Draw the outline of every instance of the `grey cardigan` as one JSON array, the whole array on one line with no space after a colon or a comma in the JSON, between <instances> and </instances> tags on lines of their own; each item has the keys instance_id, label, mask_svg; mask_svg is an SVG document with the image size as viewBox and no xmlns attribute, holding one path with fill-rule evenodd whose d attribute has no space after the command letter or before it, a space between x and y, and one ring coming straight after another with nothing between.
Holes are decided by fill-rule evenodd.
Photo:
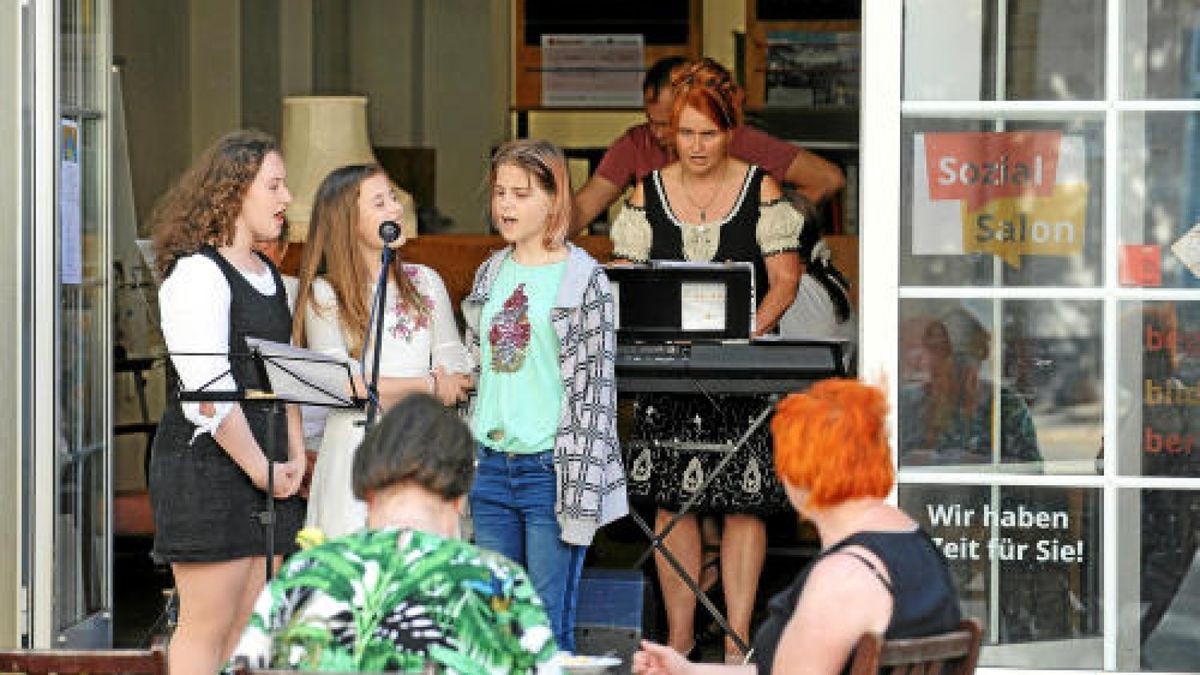
<instances>
[{"instance_id":1,"label":"grey cardigan","mask_svg":"<svg viewBox=\"0 0 1200 675\"><path fill-rule=\"evenodd\" d=\"M616 415L614 301L609 283L602 267L582 249L568 243L568 259L551 313L551 321L558 336L560 373L564 391L554 445L554 462L557 478L555 510L564 542L576 545L589 545L598 529L628 513L625 474L617 436ZM477 270L470 294L462 302L468 346L480 364L480 314L502 263L513 252L511 246L492 254Z\"/></svg>"}]
</instances>

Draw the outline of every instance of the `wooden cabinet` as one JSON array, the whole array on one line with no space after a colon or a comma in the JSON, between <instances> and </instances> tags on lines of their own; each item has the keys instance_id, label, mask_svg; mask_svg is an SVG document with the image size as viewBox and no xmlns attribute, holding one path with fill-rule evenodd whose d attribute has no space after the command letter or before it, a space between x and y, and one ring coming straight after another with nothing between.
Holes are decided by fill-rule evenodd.
<instances>
[{"instance_id":1,"label":"wooden cabinet","mask_svg":"<svg viewBox=\"0 0 1200 675\"><path fill-rule=\"evenodd\" d=\"M743 57L747 118L777 137L793 141L839 165L845 176L847 188L819 208L819 217L827 233L852 235L858 232L859 114L861 55L861 0L746 0L746 32Z\"/></svg>"},{"instance_id":2,"label":"wooden cabinet","mask_svg":"<svg viewBox=\"0 0 1200 675\"><path fill-rule=\"evenodd\" d=\"M544 69L541 44L543 35L565 34L642 35L644 43L644 68L662 57L676 55L697 59L701 54L702 28L702 0L610 0L594 3L565 2L561 0L518 0L515 10L514 61L515 65L513 107L518 110L530 110L542 107L542 84Z\"/></svg>"},{"instance_id":3,"label":"wooden cabinet","mask_svg":"<svg viewBox=\"0 0 1200 675\"><path fill-rule=\"evenodd\" d=\"M816 0L812 2L798 2L794 0L746 0L745 81L747 108L753 110L769 106L827 108L857 108L860 64L861 6L859 0Z\"/></svg>"}]
</instances>

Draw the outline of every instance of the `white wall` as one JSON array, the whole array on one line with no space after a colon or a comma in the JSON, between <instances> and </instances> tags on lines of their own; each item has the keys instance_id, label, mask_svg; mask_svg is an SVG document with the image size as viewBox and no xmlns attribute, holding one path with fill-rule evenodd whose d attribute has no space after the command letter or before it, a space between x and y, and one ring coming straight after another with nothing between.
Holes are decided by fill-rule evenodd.
<instances>
[{"instance_id":1,"label":"white wall","mask_svg":"<svg viewBox=\"0 0 1200 675\"><path fill-rule=\"evenodd\" d=\"M384 0L359 0L349 6L350 90L369 96L369 119L372 143L379 146L436 148L436 192L438 209L455 222L455 232L483 231L479 188L490 149L507 138L507 89L511 48L509 35L510 3L503 0L413 0L401 3Z\"/></svg>"},{"instance_id":2,"label":"white wall","mask_svg":"<svg viewBox=\"0 0 1200 675\"><path fill-rule=\"evenodd\" d=\"M130 131L129 163L133 181L136 212L142 234L148 233L147 220L154 203L191 161L191 129L192 99L189 92L190 73L188 28L189 12L187 0L158 0L148 3L137 0L113 0L114 54L122 62L121 71L127 126Z\"/></svg>"},{"instance_id":3,"label":"white wall","mask_svg":"<svg viewBox=\"0 0 1200 675\"><path fill-rule=\"evenodd\" d=\"M240 9L239 0L189 0L189 54L191 141L191 154L196 155L225 133L242 126L241 111L241 72Z\"/></svg>"},{"instance_id":4,"label":"white wall","mask_svg":"<svg viewBox=\"0 0 1200 675\"><path fill-rule=\"evenodd\" d=\"M437 192L439 208L456 222L456 232L484 231L481 186L491 148L507 139L508 72L511 55L508 3L492 0L485 5L475 0L439 0L427 3L426 82L424 89L426 136L429 145L437 148Z\"/></svg>"},{"instance_id":5,"label":"white wall","mask_svg":"<svg viewBox=\"0 0 1200 675\"><path fill-rule=\"evenodd\" d=\"M368 112L372 144L378 146L412 146L421 144L422 44L426 37L420 23L426 3L422 0L396 3L390 0L359 0L349 5L348 31L350 85L348 93L364 94L370 98Z\"/></svg>"}]
</instances>

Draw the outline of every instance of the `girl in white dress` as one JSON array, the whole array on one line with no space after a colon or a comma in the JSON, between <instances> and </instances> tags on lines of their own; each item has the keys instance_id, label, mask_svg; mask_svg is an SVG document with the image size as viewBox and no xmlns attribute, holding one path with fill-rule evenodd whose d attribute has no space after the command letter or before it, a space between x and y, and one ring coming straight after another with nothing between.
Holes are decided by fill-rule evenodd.
<instances>
[{"instance_id":1,"label":"girl in white dress","mask_svg":"<svg viewBox=\"0 0 1200 675\"><path fill-rule=\"evenodd\" d=\"M399 222L404 215L393 183L378 165L350 165L331 172L321 184L314 199L308 239L301 270L293 333L296 343L325 354L347 360L359 378L359 391L366 391L359 363L372 367L373 345L362 351L368 334L373 287L379 273L383 246L378 226L385 221ZM389 276L379 366L378 396L384 411L410 391L430 392L448 407L464 400L471 385L472 359L461 341L444 283L435 271L423 265L403 263L396 254ZM350 479L354 453L363 436L363 412L335 410L329 415L312 480L306 525L320 528L329 538L349 533L365 526L366 506L353 497ZM402 236L390 245L398 250L406 240Z\"/></svg>"}]
</instances>

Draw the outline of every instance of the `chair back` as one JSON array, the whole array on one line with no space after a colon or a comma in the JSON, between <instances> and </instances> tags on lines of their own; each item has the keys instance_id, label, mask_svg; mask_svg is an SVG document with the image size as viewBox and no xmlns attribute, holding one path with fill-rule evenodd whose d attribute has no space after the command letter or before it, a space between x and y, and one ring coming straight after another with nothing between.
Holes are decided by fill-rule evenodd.
<instances>
[{"instance_id":1,"label":"chair back","mask_svg":"<svg viewBox=\"0 0 1200 675\"><path fill-rule=\"evenodd\" d=\"M166 651L160 644L147 649L109 649L87 650L33 649L0 650L0 673L25 673L35 675L54 673L69 674L90 674L103 675L121 673L134 673L154 675L164 675L166 671Z\"/></svg>"},{"instance_id":2,"label":"chair back","mask_svg":"<svg viewBox=\"0 0 1200 675\"><path fill-rule=\"evenodd\" d=\"M963 620L957 629L946 633L921 638L886 640L878 633L868 633L861 638L852 656L850 675L971 675L976 668L982 636L982 627L978 620L969 618Z\"/></svg>"}]
</instances>

